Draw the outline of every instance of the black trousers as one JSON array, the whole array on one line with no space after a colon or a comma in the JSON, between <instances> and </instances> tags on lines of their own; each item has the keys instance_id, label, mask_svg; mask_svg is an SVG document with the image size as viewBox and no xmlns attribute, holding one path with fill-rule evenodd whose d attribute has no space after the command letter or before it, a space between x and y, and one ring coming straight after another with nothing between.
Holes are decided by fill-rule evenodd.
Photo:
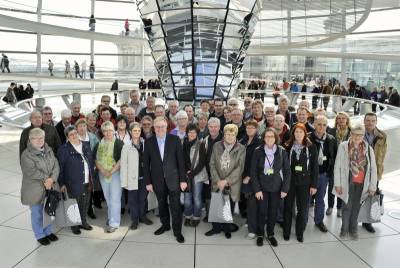
<instances>
[{"instance_id":1,"label":"black trousers","mask_svg":"<svg viewBox=\"0 0 400 268\"><path fill-rule=\"evenodd\" d=\"M90 203L91 195L91 191L89 191L89 184L87 183L88 184L84 184L84 190L81 195L74 197L77 201L78 206L81 218L82 224L83 225L87 225L87 221L86 217L87 213ZM74 226L70 228L72 229L77 228L80 228L76 226Z\"/></svg>"},{"instance_id":2,"label":"black trousers","mask_svg":"<svg viewBox=\"0 0 400 268\"><path fill-rule=\"evenodd\" d=\"M257 210L257 236L264 236L265 232L265 223L267 222L267 237L274 236L274 229L277 219L277 215L279 206L280 196L280 192L263 192L263 200L256 200ZM267 216L267 220L266 219Z\"/></svg>"},{"instance_id":3,"label":"black trousers","mask_svg":"<svg viewBox=\"0 0 400 268\"><path fill-rule=\"evenodd\" d=\"M334 185L334 181L333 176L330 177L333 177L329 179L328 194L328 207L333 209L335 201L335 196L332 192ZM342 207L342 200L338 197L336 198L337 202L337 209L341 209Z\"/></svg>"},{"instance_id":4,"label":"black trousers","mask_svg":"<svg viewBox=\"0 0 400 268\"><path fill-rule=\"evenodd\" d=\"M136 222L140 220L138 219L142 219L146 216L147 208L147 197L148 193L145 186L144 179L140 179L138 182L138 188L137 190L133 190L127 191L128 193L128 203L130 214L131 220Z\"/></svg>"},{"instance_id":5,"label":"black trousers","mask_svg":"<svg viewBox=\"0 0 400 268\"><path fill-rule=\"evenodd\" d=\"M180 196L181 192L179 189L175 191L170 191L167 186L164 179L163 189L155 189L155 192L158 202L160 219L161 223L164 227L170 227L170 210L172 215L172 228L175 235L181 234L182 224L182 207L180 203ZM167 203L169 198L169 204Z\"/></svg>"},{"instance_id":6,"label":"black trousers","mask_svg":"<svg viewBox=\"0 0 400 268\"><path fill-rule=\"evenodd\" d=\"M305 223L304 219L308 204L309 200L309 185L295 185L291 184L288 194L285 199L284 206L284 228L283 232L284 236L290 236L292 223L292 219L294 203L296 199L297 210L296 223L296 236L302 236L305 228Z\"/></svg>"},{"instance_id":7,"label":"black trousers","mask_svg":"<svg viewBox=\"0 0 400 268\"><path fill-rule=\"evenodd\" d=\"M247 216L248 232L251 233L256 234L257 232L257 225L258 227L257 220L257 201L253 193L247 200Z\"/></svg>"},{"instance_id":8,"label":"black trousers","mask_svg":"<svg viewBox=\"0 0 400 268\"><path fill-rule=\"evenodd\" d=\"M230 223L217 223L213 222L212 224L212 228L215 232L219 232L223 231L225 233L230 233L232 230L232 224ZM234 212L234 210L235 204L230 197L231 210L232 216Z\"/></svg>"}]
</instances>

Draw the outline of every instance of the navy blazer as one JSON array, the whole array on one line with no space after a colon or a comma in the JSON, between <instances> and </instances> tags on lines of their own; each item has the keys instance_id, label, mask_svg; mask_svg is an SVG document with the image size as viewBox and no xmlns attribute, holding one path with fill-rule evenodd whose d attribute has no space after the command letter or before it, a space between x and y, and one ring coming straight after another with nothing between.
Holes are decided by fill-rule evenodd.
<instances>
[{"instance_id":1,"label":"navy blazer","mask_svg":"<svg viewBox=\"0 0 400 268\"><path fill-rule=\"evenodd\" d=\"M84 173L84 162L81 156L75 149L69 141L59 147L57 155L60 167L60 171L58 181L61 188L64 184L67 188L68 193L70 197L78 197L83 193L84 189L83 185L84 185L85 174ZM82 150L88 164L89 172L89 183L92 183L92 178L94 171L94 163L89 143L85 142L82 142Z\"/></svg>"},{"instance_id":2,"label":"navy blazer","mask_svg":"<svg viewBox=\"0 0 400 268\"><path fill-rule=\"evenodd\" d=\"M156 135L153 136L145 141L143 159L143 166L144 164L143 173L146 186L147 185L152 184L155 192L162 192L164 188L164 179L169 191L176 191L180 189L180 182L186 182L187 180L185 174L185 165L183 155L183 151L180 139L176 136L167 133L164 146L164 156L162 161L158 145Z\"/></svg>"}]
</instances>

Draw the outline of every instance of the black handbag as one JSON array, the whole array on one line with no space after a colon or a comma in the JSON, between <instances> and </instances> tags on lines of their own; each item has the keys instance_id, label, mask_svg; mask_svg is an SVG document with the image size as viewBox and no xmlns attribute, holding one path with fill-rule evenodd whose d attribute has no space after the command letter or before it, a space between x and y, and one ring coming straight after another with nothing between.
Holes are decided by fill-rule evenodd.
<instances>
[{"instance_id":1,"label":"black handbag","mask_svg":"<svg viewBox=\"0 0 400 268\"><path fill-rule=\"evenodd\" d=\"M56 210L61 199L60 192L57 191L53 189L49 189L51 190L46 190L46 196L45 200L44 211L50 216L55 216L56 214Z\"/></svg>"}]
</instances>

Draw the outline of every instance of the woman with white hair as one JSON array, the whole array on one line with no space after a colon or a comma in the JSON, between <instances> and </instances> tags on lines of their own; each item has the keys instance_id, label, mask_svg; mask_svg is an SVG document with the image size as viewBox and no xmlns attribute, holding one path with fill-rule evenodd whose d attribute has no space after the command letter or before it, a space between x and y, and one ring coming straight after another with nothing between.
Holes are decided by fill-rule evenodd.
<instances>
[{"instance_id":1,"label":"woman with white hair","mask_svg":"<svg viewBox=\"0 0 400 268\"><path fill-rule=\"evenodd\" d=\"M99 144L94 149L94 153L95 163L99 173L100 182L104 193L108 209L107 232L110 233L114 232L120 227L121 213L121 196L120 163L121 152L124 145L123 142L115 138L114 133L115 132L113 123L110 121L106 121L101 126L101 130L103 134L103 137Z\"/></svg>"},{"instance_id":2,"label":"woman with white hair","mask_svg":"<svg viewBox=\"0 0 400 268\"><path fill-rule=\"evenodd\" d=\"M71 121L72 115L71 111L68 109L64 109L66 110L62 110L61 115L61 121L59 121L55 127L57 131L60 138L62 144L64 144L66 142L66 138L64 132L65 128L71 125Z\"/></svg>"},{"instance_id":3,"label":"woman with white hair","mask_svg":"<svg viewBox=\"0 0 400 268\"><path fill-rule=\"evenodd\" d=\"M170 134L175 135L179 137L182 143L183 143L183 141L186 136L186 129L188 125L188 117L186 112L182 110L176 114L177 126L177 127L170 132Z\"/></svg>"},{"instance_id":4,"label":"woman with white hair","mask_svg":"<svg viewBox=\"0 0 400 268\"><path fill-rule=\"evenodd\" d=\"M36 239L42 245L49 245L51 241L56 241L58 240L57 236L52 233L52 225L43 226L43 204L46 190L50 190L57 181L59 174L59 167L58 162L52 150L45 142L45 132L39 128L33 128L29 133L29 140L26 148L22 153L20 162L23 175L21 191L21 201L23 205L27 205L30 207L32 228Z\"/></svg>"},{"instance_id":5,"label":"woman with white hair","mask_svg":"<svg viewBox=\"0 0 400 268\"><path fill-rule=\"evenodd\" d=\"M352 239L358 239L358 232L357 228L358 222L358 216L362 202L369 196L375 195L377 183L377 170L374 151L372 147L364 139L365 131L365 127L360 123L351 127L351 135L348 141L344 141L339 145L334 168L334 185L333 194L337 195L343 201L342 210L342 225L340 235L341 238L345 238L349 234Z\"/></svg>"}]
</instances>

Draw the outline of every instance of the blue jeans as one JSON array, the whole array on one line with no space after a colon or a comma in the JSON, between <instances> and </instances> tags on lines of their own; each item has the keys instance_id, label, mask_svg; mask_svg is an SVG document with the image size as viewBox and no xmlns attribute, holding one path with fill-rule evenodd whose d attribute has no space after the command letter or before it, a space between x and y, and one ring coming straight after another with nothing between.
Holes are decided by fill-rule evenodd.
<instances>
[{"instance_id":1,"label":"blue jeans","mask_svg":"<svg viewBox=\"0 0 400 268\"><path fill-rule=\"evenodd\" d=\"M201 215L202 205L202 196L203 182L196 182L198 183L193 183L192 187L192 191L187 193L185 191L184 196L184 216L187 218L192 218L196 220L200 219Z\"/></svg>"},{"instance_id":2,"label":"blue jeans","mask_svg":"<svg viewBox=\"0 0 400 268\"><path fill-rule=\"evenodd\" d=\"M319 224L323 222L325 209L325 204L324 200L326 193L329 181L329 179L326 173L321 173L323 174L319 174L318 182L317 191L315 199L314 218L314 220L315 224Z\"/></svg>"},{"instance_id":3,"label":"blue jeans","mask_svg":"<svg viewBox=\"0 0 400 268\"><path fill-rule=\"evenodd\" d=\"M110 182L106 181L103 175L99 172L100 181L106 201L108 209L108 226L117 228L120 226L121 214L121 197L122 191L120 179L120 172L116 170L116 172L112 174L112 179Z\"/></svg>"},{"instance_id":4,"label":"blue jeans","mask_svg":"<svg viewBox=\"0 0 400 268\"><path fill-rule=\"evenodd\" d=\"M38 204L30 206L31 214L31 222L33 231L36 239L38 240L52 234L52 226L51 224L49 225L44 228L43 225L43 205L41 204Z\"/></svg>"},{"instance_id":5,"label":"blue jeans","mask_svg":"<svg viewBox=\"0 0 400 268\"><path fill-rule=\"evenodd\" d=\"M147 197L148 193L145 186L144 179L139 179L138 182L138 189L136 190L132 190L128 191L128 204L130 212L130 216L132 221L139 221L139 219L143 219L145 216L147 211L146 206L147 202Z\"/></svg>"}]
</instances>

